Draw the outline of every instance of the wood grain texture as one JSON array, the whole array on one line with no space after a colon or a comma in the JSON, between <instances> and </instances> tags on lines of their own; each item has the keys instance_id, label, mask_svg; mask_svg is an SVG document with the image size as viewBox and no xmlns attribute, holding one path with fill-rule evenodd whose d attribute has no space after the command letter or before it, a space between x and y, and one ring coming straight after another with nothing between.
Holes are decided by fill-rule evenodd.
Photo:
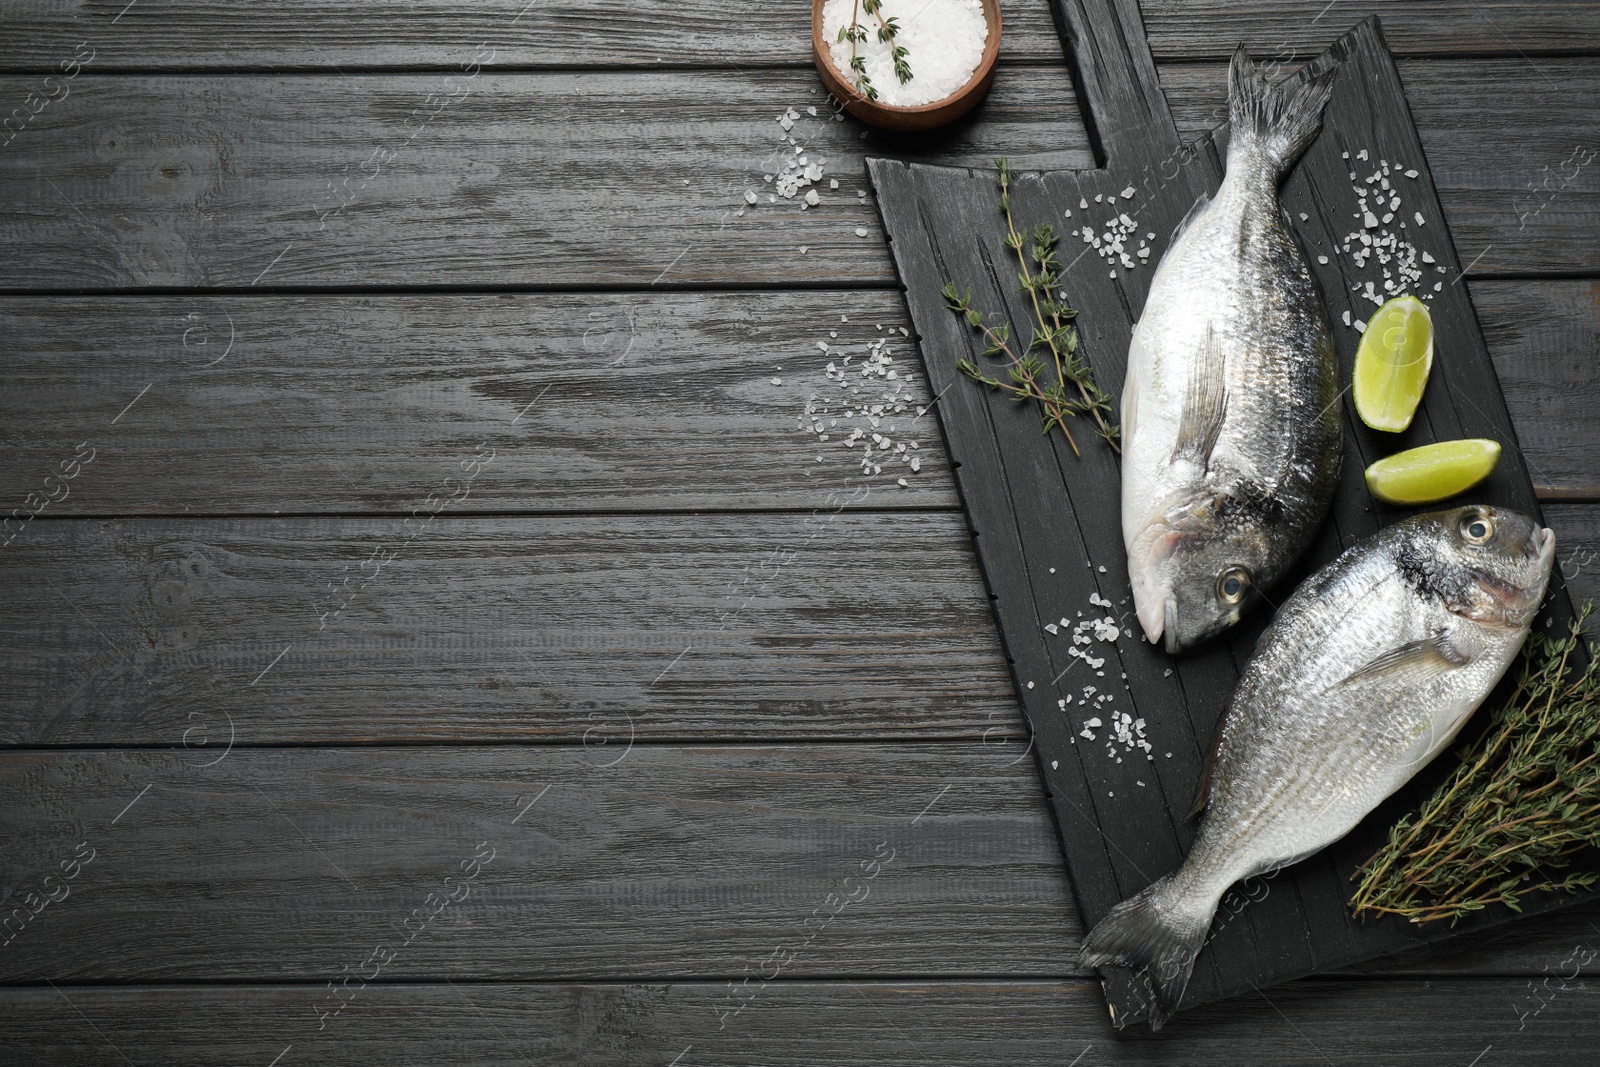
<instances>
[{"instance_id":1,"label":"wood grain texture","mask_svg":"<svg viewBox=\"0 0 1600 1067\"><path fill-rule=\"evenodd\" d=\"M975 743L959 746L636 747L619 759L592 749L519 747L237 750L207 768L195 753L149 751L0 754L0 806L8 819L5 899L9 913L83 841L96 852L57 903L47 905L0 950L0 982L261 979L323 982L354 971L380 943L399 955L381 974L388 980L738 977L782 946L790 950L787 975L1061 975L1076 934L1058 857L1029 760ZM462 866L482 842L495 852L464 891ZM434 892L457 896L408 939L404 921L442 907ZM835 917L802 925L824 902Z\"/></svg>"},{"instance_id":2,"label":"wood grain texture","mask_svg":"<svg viewBox=\"0 0 1600 1067\"><path fill-rule=\"evenodd\" d=\"M1473 72L1471 79L1454 78L1454 61L1418 61L1398 63L1405 95L1461 261L1471 274L1581 272L1596 273L1600 255L1568 241L1572 235L1590 233L1600 208L1600 134L1592 117L1600 111L1600 59L1516 57L1480 60L1464 65ZM1162 68L1163 84L1181 130L1196 130L1224 123L1227 116L1225 67L1197 65Z\"/></svg>"},{"instance_id":3,"label":"wood grain texture","mask_svg":"<svg viewBox=\"0 0 1600 1067\"><path fill-rule=\"evenodd\" d=\"M0 406L0 500L14 507L85 440L98 450L94 460L45 514L406 512L480 441L496 451L468 504L476 510L516 511L804 508L820 506L830 490L869 489L868 507L953 507L957 503L926 386L901 296L891 291L765 291L745 294L663 293L144 298L0 298L0 322L12 342ZM856 426L907 444L879 474L861 474L865 442L844 443ZM825 441L800 426L812 398L838 420ZM879 346L896 378L859 375L871 346ZM851 370L846 385L828 378L830 362ZM872 403L889 405L876 426L863 408Z\"/></svg>"},{"instance_id":4,"label":"wood grain texture","mask_svg":"<svg viewBox=\"0 0 1600 1067\"><path fill-rule=\"evenodd\" d=\"M1061 1067L1072 1062L1149 1067L1236 1067L1240 1064L1337 1064L1343 1067L1452 1067L1527 1064L1561 1067L1588 1063L1600 1026L1595 1023L1594 990L1587 980L1551 983L1541 1012L1526 979L1441 979L1437 981L1303 981L1224 1005L1201 1006L1147 1040L1121 1040L1111 1031L1094 985L1071 981L878 981L860 977L840 982L776 981L762 986L749 1007L717 1029L731 1000L727 982L373 984L319 1033L312 1006L327 993L323 985L178 985L121 989L73 987L0 990L17 1061L47 1067L123 1062L189 1065L279 1063L437 1065L641 1065L771 1064L775 1067L851 1064L927 1067L931 1064L1022 1064Z\"/></svg>"},{"instance_id":5,"label":"wood grain texture","mask_svg":"<svg viewBox=\"0 0 1600 1067\"><path fill-rule=\"evenodd\" d=\"M124 5L113 0L80 0L72 4L26 7L8 16L8 34L0 46L0 70L51 69L83 39L95 43L97 68L187 72L261 69L329 71L451 69L485 41L496 49L495 65L517 68L799 66L810 64L808 8L802 4L733 5L723 0L701 5L702 19L689 23L671 0L615 0L602 4L547 0L528 8L526 0L497 0L464 8L437 0L353 4L347 0L287 0L240 9L193 0L142 0L118 20ZM1326 0L1282 0L1246 6L1221 0L1147 0L1141 5L1152 49L1161 60L1225 59L1241 39L1267 53L1286 47L1307 55L1323 48L1330 30L1370 13L1381 13L1393 48L1402 55L1554 53L1593 52L1596 33L1593 9L1581 0L1502 0L1488 8L1459 0L1346 1L1326 12ZM1004 0L1001 62L1060 63L1063 57L1046 0ZM716 22L722 47L705 49L701 22Z\"/></svg>"},{"instance_id":6,"label":"wood grain texture","mask_svg":"<svg viewBox=\"0 0 1600 1067\"><path fill-rule=\"evenodd\" d=\"M853 121L831 122L814 75L805 71L480 75L447 87L444 77L77 77L67 98L46 106L0 155L0 201L10 206L10 255L0 266L0 289L212 287L624 286L643 287L886 285L894 278L864 174L864 155L983 167L1003 153L1022 166L1084 167L1093 163L1065 66L1011 70L972 116L932 143L866 136ZM1447 214L1468 262L1488 246L1473 272L1600 272L1600 252L1576 222L1600 209L1600 190L1590 166L1519 233L1519 216L1546 163L1555 168L1590 131L1587 121L1600 105L1600 60L1555 59L1524 62L1420 61L1401 65ZM827 170L818 207L802 211L799 199L769 204L764 181L790 149L774 119L790 104L803 110L793 136ZM1192 137L1221 121L1222 67L1210 64L1163 69L1162 82L1176 101L1179 133ZM38 79L0 78L0 94L21 98Z\"/></svg>"},{"instance_id":7,"label":"wood grain texture","mask_svg":"<svg viewBox=\"0 0 1600 1067\"><path fill-rule=\"evenodd\" d=\"M1260 619L1174 659L1134 640L1124 552L1116 529L1118 471L1110 450L1090 443L1079 458L1059 434L1041 448L1034 419L1021 417L1008 400L967 391L949 393L938 409L1020 695L1032 725L1080 909L1090 924L1181 861L1194 828L1178 815L1194 793L1203 751L1234 680L1260 632ZM1473 310L1457 280L1462 266L1446 228L1397 73L1374 19L1343 36L1316 65L1339 68L1320 136L1285 182L1280 197L1308 252L1325 252L1313 267L1331 314L1348 324L1333 330L1346 377L1359 334L1349 324L1370 312L1350 295L1363 274L1335 249L1354 201L1346 174L1369 147L1377 158L1406 162L1405 202L1420 220L1407 235L1453 284L1429 289L1441 359L1418 420L1406 436L1381 442L1347 411L1348 449L1331 520L1303 565L1311 570L1404 512L1375 506L1362 482L1362 468L1393 449L1464 435L1515 439ZM1379 808L1353 834L1282 875L1287 886L1215 930L1183 998L1190 1005L1352 963L1507 918L1484 913L1455 930L1365 926L1350 921L1344 903L1349 872L1370 853L1386 827L1440 776L1436 769ZM1030 320L1016 287L995 215L993 179L967 171L874 159L870 167L936 389L962 380L951 367L958 355L980 360L970 329L936 295L946 281L976 288L975 305L1019 324ZM1011 202L1025 230L1076 205L1081 214L1134 213L1156 241L1152 261L1164 251L1159 239L1221 175L1222 144L1165 174L1158 128L1151 151L1134 146L1101 171L1025 174L1011 187ZM1121 382L1129 336L1151 278L1149 270L1115 271L1081 257L1063 270L1061 285L1080 312L1081 348L1102 384ZM1046 621L1102 596L1126 623L1128 640L1095 645L1095 677L1063 681L1076 665ZM1081 720L1107 712L1147 720L1154 751L1121 753L1112 742L1077 744ZM1474 497L1538 515L1531 479L1515 448ZM1148 1017L1150 996L1121 969L1107 968L1107 997L1120 1026ZM1079 685L1111 690L1113 703L1080 709ZM1571 607L1559 587L1546 607L1550 625L1564 625ZM1116 208L1082 208L1126 186L1131 187Z\"/></svg>"},{"instance_id":8,"label":"wood grain texture","mask_svg":"<svg viewBox=\"0 0 1600 1067\"><path fill-rule=\"evenodd\" d=\"M0 754L0 793L7 815L8 860L0 877L0 914L12 921L0 935L0 983L251 980L338 982L381 944L398 953L383 981L713 979L772 973L769 955L783 947L781 976L1072 977L1083 927L1071 899L1048 811L1023 748L975 744L716 747L637 746L620 759L601 749L507 747L243 750L217 761L206 752L13 752ZM1593 903L1473 938L1365 965L1372 975L1438 974L1546 977L1578 945L1596 945ZM486 841L495 854L467 891L406 944L412 910L436 906L430 892L460 893L461 864ZM832 893L854 897L830 922L803 923ZM92 851L75 878L61 883L60 860ZM60 898L24 920L42 890ZM863 861L885 857L875 878L864 879Z\"/></svg>"},{"instance_id":9,"label":"wood grain texture","mask_svg":"<svg viewBox=\"0 0 1600 1067\"><path fill-rule=\"evenodd\" d=\"M231 724L239 745L501 741L585 744L604 762L630 739L812 740L958 738L1014 753L1025 745L1020 717L962 514L823 513L812 515L499 519L441 516L410 543L400 519L38 521L0 554L0 637L8 651L8 683L0 693L0 741L7 745L186 745L200 763L224 748ZM1600 506L1551 505L1563 572L1577 600L1600 596ZM399 552L369 583L373 551ZM321 628L319 614L349 602Z\"/></svg>"},{"instance_id":10,"label":"wood grain texture","mask_svg":"<svg viewBox=\"0 0 1600 1067\"><path fill-rule=\"evenodd\" d=\"M433 487L458 455L485 441L497 455L469 498L472 510L550 513L576 507L610 511L811 509L834 490L871 495L849 505L875 509L953 507L957 501L935 415L918 416L930 397L901 295L889 291L228 297L0 297L0 321L10 341L6 388L0 395L0 501L16 508L84 441L97 450L95 460L42 515L406 512ZM1479 281L1470 287L1536 486L1547 500L1596 496L1592 441L1600 437L1600 372L1594 359L1600 310L1593 281ZM875 428L915 444L920 470L893 461L879 474L861 475L862 444L844 445L849 428L876 429L838 398L881 399L884 392L908 398L906 410ZM858 366L887 330L898 376L855 394L826 376L827 364ZM813 397L840 419L825 441L796 427Z\"/></svg>"},{"instance_id":11,"label":"wood grain texture","mask_svg":"<svg viewBox=\"0 0 1600 1067\"><path fill-rule=\"evenodd\" d=\"M83 1063L148 1062L154 1054L173 1067L220 1063L267 1064L282 1053L281 1067L307 1062L362 1067L377 1060L394 1065L665 1065L678 1056L680 1067L714 1064L809 1067L817 1063L912 1067L951 1063L996 1063L1061 1067L1071 1062L1149 1067L1272 1067L1332 1062L1343 1067L1391 1067L1398 1063L1462 1067L1493 1046L1479 1066L1511 1063L1558 1067L1587 1062L1597 1036L1592 989L1571 981L1519 1030L1520 1015L1538 1004L1522 979L1375 982L1323 980L1297 982L1258 997L1188 1012L1152 1040L1118 1040L1109 1030L1095 987L1083 982L942 980L906 982L855 979L840 982L780 981L767 984L745 1010L718 1029L730 1001L725 982L373 985L320 1033L312 1009L324 986L278 985L7 989L0 996L17 1061L40 1067L78 1067Z\"/></svg>"},{"instance_id":12,"label":"wood grain texture","mask_svg":"<svg viewBox=\"0 0 1600 1067\"><path fill-rule=\"evenodd\" d=\"M1581 280L1554 284L1519 282L1481 283L1469 287L1523 451L1540 495L1550 500L1600 497L1600 476L1594 463L1600 452L1600 406L1585 399L1588 390L1600 387L1600 283Z\"/></svg>"},{"instance_id":13,"label":"wood grain texture","mask_svg":"<svg viewBox=\"0 0 1600 1067\"><path fill-rule=\"evenodd\" d=\"M1593 6L1584 0L1479 3L1448 0L1376 0L1328 5L1327 0L1266 0L1244 4L1220 0L1143 0L1144 20L1150 48L1159 59L1228 58L1242 40L1255 55L1310 58L1324 47L1332 34L1369 14L1380 15L1388 44L1396 56L1465 54L1508 57L1595 54L1599 26Z\"/></svg>"},{"instance_id":14,"label":"wood grain texture","mask_svg":"<svg viewBox=\"0 0 1600 1067\"><path fill-rule=\"evenodd\" d=\"M232 722L241 743L505 740L625 745L630 737L662 739L958 737L1020 747L1018 719L964 525L958 514L857 515L821 508L810 514L512 519L441 516L408 529L403 519L170 520L34 522L0 557L7 594L0 616L9 674L0 698L0 737L8 744L179 744L190 727L216 751Z\"/></svg>"}]
</instances>

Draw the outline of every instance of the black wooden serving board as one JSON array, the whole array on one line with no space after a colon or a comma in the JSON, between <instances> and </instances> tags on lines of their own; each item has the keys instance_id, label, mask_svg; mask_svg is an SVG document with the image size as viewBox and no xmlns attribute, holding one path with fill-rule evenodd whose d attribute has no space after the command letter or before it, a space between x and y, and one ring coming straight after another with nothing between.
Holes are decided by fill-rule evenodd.
<instances>
[{"instance_id":1,"label":"black wooden serving board","mask_svg":"<svg viewBox=\"0 0 1600 1067\"><path fill-rule=\"evenodd\" d=\"M1083 454L1075 457L1059 432L1042 438L1036 411L962 378L957 358L981 359L979 338L946 308L939 292L948 280L972 292L976 307L1007 316L1026 337L1029 321L998 211L993 172L873 160L868 165L933 387L957 479L1062 839L1073 887L1086 924L1181 863L1194 831L1187 813L1217 717L1266 620L1260 614L1228 636L1173 658L1138 637L1121 538L1118 459L1085 426L1076 432ZM1375 258L1361 269L1335 248L1360 227L1350 171L1363 179L1384 160L1419 177L1398 177L1408 240L1445 269L1423 268L1436 334L1435 367L1422 409L1406 434L1379 435L1360 425L1346 398L1347 452L1332 518L1305 562L1274 594L1275 600L1350 543L1407 514L1372 501L1363 484L1363 468L1381 455L1438 439L1491 436L1506 445L1500 468L1471 498L1538 514L1539 506L1479 329L1397 73L1376 18L1366 19L1338 40L1307 69L1339 68L1322 132L1280 191L1327 302L1346 382L1360 335L1340 319L1363 320L1377 307L1351 288L1382 277ZM1058 18L1102 169L1017 174L1011 196L1020 229L1047 221L1061 231L1064 292L1077 310L1083 349L1101 387L1120 393L1130 333L1169 235L1197 198L1220 184L1227 131L1182 146L1158 82L1135 0L1056 0ZM1226 899L1182 1005L1227 997L1505 921L1514 913L1498 908L1453 927L1351 919L1347 908L1353 868L1373 852L1396 817L1416 804L1449 768L1446 756L1342 841L1259 885ZM1093 745L1075 736L1092 708L1075 705L1085 684L1115 692L1114 708L1145 719L1155 755L1107 756L1105 727ZM1111 267L1072 231L1125 212L1154 237L1150 261L1131 271ZM1106 660L1099 675L1068 655L1071 626L1053 635L1044 624L1094 613L1088 598L1095 593L1112 601L1127 637L1093 646ZM1149 1017L1144 981L1118 970L1104 981L1112 1018L1119 1027ZM1536 626L1564 627L1573 613L1566 591L1557 587ZM1109 211L1094 198L1131 187L1135 194ZM1581 898L1548 896L1528 902L1527 914Z\"/></svg>"}]
</instances>

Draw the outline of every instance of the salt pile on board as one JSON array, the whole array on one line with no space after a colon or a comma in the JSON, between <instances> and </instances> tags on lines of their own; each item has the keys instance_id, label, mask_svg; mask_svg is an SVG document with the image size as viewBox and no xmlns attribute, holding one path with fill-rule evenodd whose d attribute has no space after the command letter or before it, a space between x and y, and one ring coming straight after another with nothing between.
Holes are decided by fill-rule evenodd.
<instances>
[{"instance_id":1,"label":"salt pile on board","mask_svg":"<svg viewBox=\"0 0 1600 1067\"><path fill-rule=\"evenodd\" d=\"M1134 187L1128 186L1116 194L1097 194L1094 200L1114 214L1105 221L1103 230L1097 234L1094 227L1084 224L1078 232L1084 243L1091 245L1104 261L1113 267L1120 265L1123 270L1132 270L1138 265L1148 263L1151 252L1149 241L1154 239L1154 232L1147 232L1142 239L1138 233L1138 220L1127 214L1126 209L1119 212L1116 206L1119 200L1130 203L1136 193ZM1080 199L1080 210L1092 211L1086 199ZM1072 218L1072 212L1068 209L1064 217ZM1112 269L1111 277L1117 276Z\"/></svg>"},{"instance_id":2,"label":"salt pile on board","mask_svg":"<svg viewBox=\"0 0 1600 1067\"><path fill-rule=\"evenodd\" d=\"M1347 172L1358 201L1353 215L1360 228L1345 235L1340 246L1358 271L1375 259L1381 278L1355 283L1350 291L1379 307L1389 299L1413 292L1426 301L1442 289L1442 282L1434 281L1430 287L1424 278L1425 266L1433 266L1436 273L1445 273L1445 267L1427 252L1420 252L1407 238L1408 226L1399 179L1415 180L1420 172L1380 158L1374 171L1363 178L1354 171ZM1341 320L1363 333L1365 321L1351 321L1348 311ZM1419 228L1427 224L1420 212L1412 211L1409 217ZM1365 148L1356 153L1354 160L1367 163L1370 154Z\"/></svg>"},{"instance_id":3,"label":"salt pile on board","mask_svg":"<svg viewBox=\"0 0 1600 1067\"><path fill-rule=\"evenodd\" d=\"M877 93L877 103L898 107L914 107L934 103L953 95L967 83L981 61L989 31L980 0L883 0L878 16L868 15L858 0L827 0L823 9L823 33L835 68L852 87L859 76L851 70L852 43L839 40L840 31L853 21L866 30L867 41L855 44L855 54L865 61L867 77ZM902 84L895 75L892 50L897 45L906 49L905 61L913 72L910 80ZM880 19L896 19L899 29L893 41L886 42L879 39Z\"/></svg>"},{"instance_id":4,"label":"salt pile on board","mask_svg":"<svg viewBox=\"0 0 1600 1067\"><path fill-rule=\"evenodd\" d=\"M863 351L852 351L837 343L837 330L830 331L830 340L814 342L829 359L823 374L838 390L811 395L796 427L823 443L852 449L863 476L882 475L887 466L891 475L921 472L920 442L902 435L915 430L927 407L913 395L914 373L898 366L891 343L897 330L876 324L883 335L868 343ZM905 477L898 477L895 484L907 488ZM898 331L903 338L910 334L902 327Z\"/></svg>"},{"instance_id":5,"label":"salt pile on board","mask_svg":"<svg viewBox=\"0 0 1600 1067\"><path fill-rule=\"evenodd\" d=\"M1146 720L1114 708L1115 694L1095 684L1083 685L1079 696L1074 702L1070 697L1056 700L1058 708L1065 713L1071 707L1083 708L1087 714L1076 735L1092 743L1104 738L1108 757L1120 763L1124 754L1139 752L1148 760L1154 760L1153 747L1146 735ZM1120 628L1115 614L1084 616L1081 611L1075 625L1063 616L1057 623L1046 623L1043 628L1052 635L1070 636L1072 644L1067 650L1069 655L1083 661L1100 678L1104 677L1105 656L1096 656L1092 650L1096 642L1113 644L1121 637L1135 635L1133 630ZM1092 608L1115 612L1112 601L1092 591L1088 601ZM1102 735L1095 731L1108 727L1108 734Z\"/></svg>"}]
</instances>

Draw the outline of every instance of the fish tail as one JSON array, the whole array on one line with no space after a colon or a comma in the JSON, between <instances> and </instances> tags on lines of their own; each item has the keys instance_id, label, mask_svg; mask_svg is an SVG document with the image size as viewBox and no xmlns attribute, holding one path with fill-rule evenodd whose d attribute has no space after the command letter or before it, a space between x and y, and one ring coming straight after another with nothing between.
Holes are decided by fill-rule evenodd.
<instances>
[{"instance_id":1,"label":"fish tail","mask_svg":"<svg viewBox=\"0 0 1600 1067\"><path fill-rule=\"evenodd\" d=\"M1331 93L1335 69L1331 68L1306 78L1291 76L1275 86L1269 86L1263 73L1256 68L1242 43L1232 57L1229 76L1231 137L1234 144L1259 146L1267 155L1279 176L1293 166L1320 130L1323 112Z\"/></svg>"},{"instance_id":2,"label":"fish tail","mask_svg":"<svg viewBox=\"0 0 1600 1067\"><path fill-rule=\"evenodd\" d=\"M1196 902L1178 888L1173 875L1160 879L1130 899L1118 904L1088 933L1080 951L1079 962L1084 968L1119 965L1142 971L1148 976L1157 994L1150 1018L1152 1029L1159 1029L1181 1000L1215 912L1215 901L1206 899Z\"/></svg>"}]
</instances>

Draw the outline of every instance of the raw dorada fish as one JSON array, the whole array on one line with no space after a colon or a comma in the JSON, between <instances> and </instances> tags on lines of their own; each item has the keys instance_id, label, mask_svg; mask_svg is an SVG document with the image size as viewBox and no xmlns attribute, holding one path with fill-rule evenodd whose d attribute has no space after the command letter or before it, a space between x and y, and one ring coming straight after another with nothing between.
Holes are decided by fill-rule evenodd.
<instances>
[{"instance_id":1,"label":"raw dorada fish","mask_svg":"<svg viewBox=\"0 0 1600 1067\"><path fill-rule=\"evenodd\" d=\"M1329 508L1342 456L1338 369L1327 317L1301 248L1277 197L1277 184L1318 133L1334 72L1269 87L1241 45L1230 67L1230 138L1224 179L1214 198L1197 201L1157 268L1144 310L1133 332L1122 402L1122 523L1137 614L1148 640L1178 652L1232 625L1309 545Z\"/></svg>"},{"instance_id":2,"label":"raw dorada fish","mask_svg":"<svg viewBox=\"0 0 1600 1067\"><path fill-rule=\"evenodd\" d=\"M1340 838L1446 746L1495 685L1522 646L1544 595L1554 556L1555 536L1520 513L1473 505L1419 516L1354 544L1293 592L1262 636L1225 709L1196 800L1195 813L1204 812L1192 847L1182 867L1113 909L1087 936L1080 959L1085 966L1116 964L1144 970L1156 991L1155 1026L1178 1005L1223 893L1237 881L1296 862Z\"/></svg>"}]
</instances>

